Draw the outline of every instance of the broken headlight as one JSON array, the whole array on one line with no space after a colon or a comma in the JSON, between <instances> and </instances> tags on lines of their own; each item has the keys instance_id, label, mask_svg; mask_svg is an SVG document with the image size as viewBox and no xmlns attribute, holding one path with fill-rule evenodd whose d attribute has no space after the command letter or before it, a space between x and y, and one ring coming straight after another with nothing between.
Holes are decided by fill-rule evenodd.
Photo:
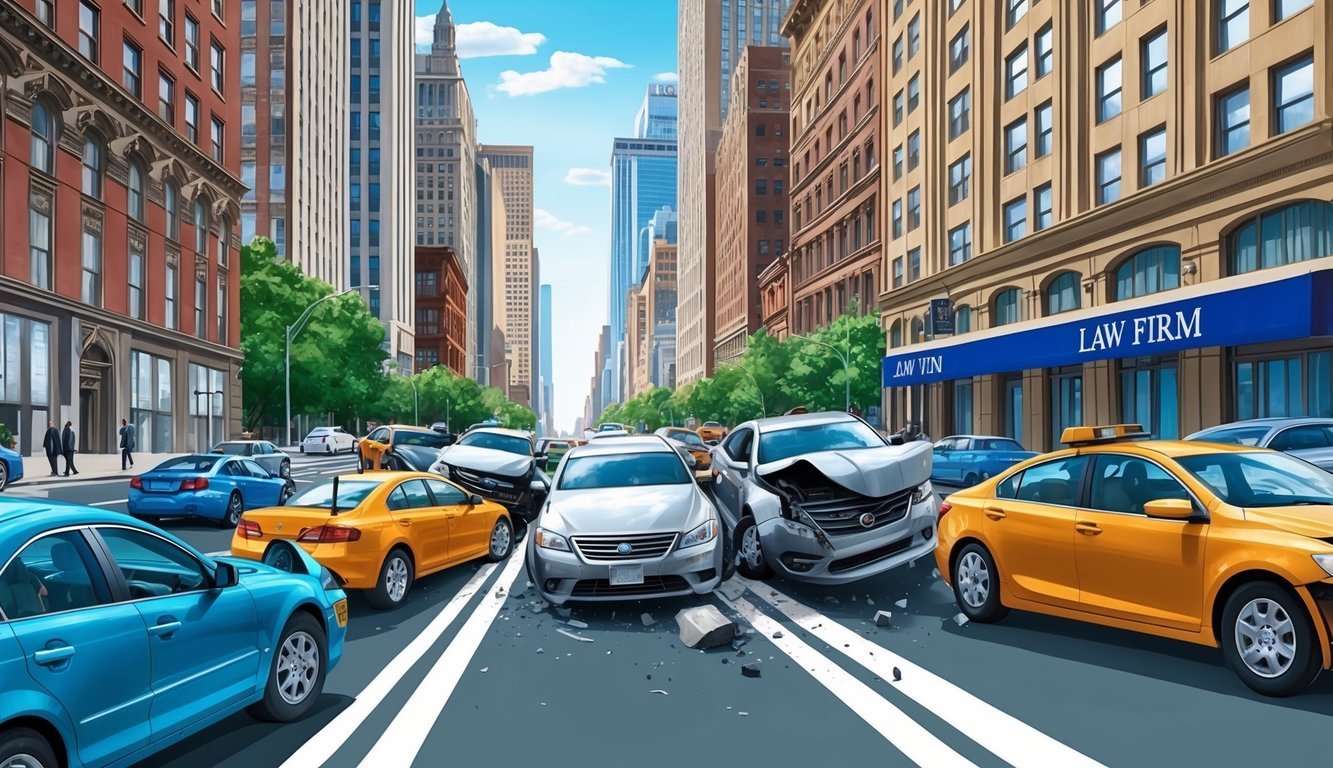
<instances>
[{"instance_id":1,"label":"broken headlight","mask_svg":"<svg viewBox=\"0 0 1333 768\"><path fill-rule=\"evenodd\" d=\"M912 503L917 504L923 502L933 494L933 488L931 482L928 480L916 488L912 498Z\"/></svg>"},{"instance_id":2,"label":"broken headlight","mask_svg":"<svg viewBox=\"0 0 1333 768\"><path fill-rule=\"evenodd\" d=\"M538 547L567 552L571 551L569 544L566 538L560 535L538 527L535 533L535 542Z\"/></svg>"},{"instance_id":3,"label":"broken headlight","mask_svg":"<svg viewBox=\"0 0 1333 768\"><path fill-rule=\"evenodd\" d=\"M712 541L717 536L718 528L718 523L714 520L709 520L704 523L683 536L677 549L682 549L707 543Z\"/></svg>"}]
</instances>

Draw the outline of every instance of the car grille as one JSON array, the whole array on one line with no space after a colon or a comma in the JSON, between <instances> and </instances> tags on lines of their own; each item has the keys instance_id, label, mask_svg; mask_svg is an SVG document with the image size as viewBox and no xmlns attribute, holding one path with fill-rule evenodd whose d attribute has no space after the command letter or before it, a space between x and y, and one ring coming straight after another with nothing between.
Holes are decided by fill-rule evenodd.
<instances>
[{"instance_id":1,"label":"car grille","mask_svg":"<svg viewBox=\"0 0 1333 768\"><path fill-rule=\"evenodd\" d=\"M829 566L829 573L841 573L888 558L908 548L913 538L909 535L898 541L888 545L874 549L852 556L831 562Z\"/></svg>"},{"instance_id":2,"label":"car grille","mask_svg":"<svg viewBox=\"0 0 1333 768\"><path fill-rule=\"evenodd\" d=\"M670 551L676 540L678 533L665 533L663 534L635 534L619 536L581 536L571 537L580 555L587 561L613 561L655 559L663 556ZM617 551L621 544L628 544L633 550L623 555Z\"/></svg>"},{"instance_id":3,"label":"car grille","mask_svg":"<svg viewBox=\"0 0 1333 768\"><path fill-rule=\"evenodd\" d=\"M689 583L680 575L647 576L642 584L612 586L607 579L578 580L571 593L572 597L630 596L659 594L689 590Z\"/></svg>"},{"instance_id":4,"label":"car grille","mask_svg":"<svg viewBox=\"0 0 1333 768\"><path fill-rule=\"evenodd\" d=\"M837 498L808 498L798 504L828 535L852 534L881 528L903 519L907 515L915 489L910 488L888 496L875 498L856 495L850 495ZM874 522L868 526L862 525L861 518L868 513L874 516Z\"/></svg>"},{"instance_id":5,"label":"car grille","mask_svg":"<svg viewBox=\"0 0 1333 768\"><path fill-rule=\"evenodd\" d=\"M521 499L522 494L512 482L478 474L470 471L450 467L449 477L469 491L490 499L502 502L515 503ZM487 480L494 482L494 488L487 487Z\"/></svg>"}]
</instances>

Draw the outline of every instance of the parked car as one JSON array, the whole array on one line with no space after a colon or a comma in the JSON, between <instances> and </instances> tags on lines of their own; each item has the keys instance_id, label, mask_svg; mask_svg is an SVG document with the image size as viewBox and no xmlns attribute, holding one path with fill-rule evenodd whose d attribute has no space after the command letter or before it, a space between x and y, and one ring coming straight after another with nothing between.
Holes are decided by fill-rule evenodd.
<instances>
[{"instance_id":1,"label":"parked car","mask_svg":"<svg viewBox=\"0 0 1333 768\"><path fill-rule=\"evenodd\" d=\"M1192 441L1202 441L1268 448L1288 453L1316 465L1327 471L1333 472L1333 419L1305 418L1267 418L1235 422L1194 433L1185 439Z\"/></svg>"},{"instance_id":2,"label":"parked car","mask_svg":"<svg viewBox=\"0 0 1333 768\"><path fill-rule=\"evenodd\" d=\"M210 520L224 528L234 527L246 509L283 504L295 490L292 480L274 476L250 458L216 454L201 454L170 458L149 471L131 479L127 507L131 515L151 521L166 517L196 517Z\"/></svg>"},{"instance_id":3,"label":"parked car","mask_svg":"<svg viewBox=\"0 0 1333 768\"><path fill-rule=\"evenodd\" d=\"M1148 436L1139 425L1067 428L1061 440L1070 447L1034 458L970 489L951 494L941 508L936 563L965 617L982 623L1001 620L1009 609L1025 610L1220 648L1229 666L1253 691L1279 697L1301 691L1331 662L1329 629L1333 606L1333 475L1285 454L1261 448L1193 441L1134 441Z\"/></svg>"},{"instance_id":4,"label":"parked car","mask_svg":"<svg viewBox=\"0 0 1333 768\"><path fill-rule=\"evenodd\" d=\"M49 768L132 765L246 708L259 719L287 722L304 716L320 697L326 677L342 657L348 613L345 594L319 565L292 546L273 550L288 567L207 557L169 533L119 513L66 504L35 500L0 502L0 628L0 765Z\"/></svg>"},{"instance_id":5,"label":"parked car","mask_svg":"<svg viewBox=\"0 0 1333 768\"><path fill-rule=\"evenodd\" d=\"M435 422L430 425L430 429L444 436L444 445L450 445L457 440L457 435L451 431L447 422Z\"/></svg>"},{"instance_id":6,"label":"parked car","mask_svg":"<svg viewBox=\"0 0 1333 768\"><path fill-rule=\"evenodd\" d=\"M602 601L710 593L719 583L723 568L721 521L716 508L694 481L681 456L658 436L633 436L615 440L595 441L571 450L556 472L548 504L543 507L528 545L529 576L544 599L558 606L569 601Z\"/></svg>"},{"instance_id":7,"label":"parked car","mask_svg":"<svg viewBox=\"0 0 1333 768\"><path fill-rule=\"evenodd\" d=\"M545 455L544 472L553 473L558 466L560 461L569 450L586 442L578 439L554 438L538 438L535 453Z\"/></svg>"},{"instance_id":8,"label":"parked car","mask_svg":"<svg viewBox=\"0 0 1333 768\"><path fill-rule=\"evenodd\" d=\"M709 445L715 445L721 441L728 433L728 429L718 421L706 421L698 428L697 433L704 442Z\"/></svg>"},{"instance_id":9,"label":"parked car","mask_svg":"<svg viewBox=\"0 0 1333 768\"><path fill-rule=\"evenodd\" d=\"M681 427L667 426L654 431L656 435L681 443L694 460L694 470L708 470L711 466L711 454L709 448L700 437L696 431Z\"/></svg>"},{"instance_id":10,"label":"parked car","mask_svg":"<svg viewBox=\"0 0 1333 768\"><path fill-rule=\"evenodd\" d=\"M264 467L271 474L284 478L291 478L291 461L290 456L268 441L248 440L239 440L220 443L212 448L212 452L247 457Z\"/></svg>"},{"instance_id":11,"label":"parked car","mask_svg":"<svg viewBox=\"0 0 1333 768\"><path fill-rule=\"evenodd\" d=\"M21 454L7 447L0 446L0 491L5 490L9 485L22 479L24 474L23 461Z\"/></svg>"},{"instance_id":12,"label":"parked car","mask_svg":"<svg viewBox=\"0 0 1333 768\"><path fill-rule=\"evenodd\" d=\"M632 433L631 427L623 423L609 422L603 422L598 425L596 432L600 433L609 432L621 432Z\"/></svg>"},{"instance_id":13,"label":"parked car","mask_svg":"<svg viewBox=\"0 0 1333 768\"><path fill-rule=\"evenodd\" d=\"M968 435L958 435L945 438L934 444L931 479L934 483L965 487L970 487L1016 464L1036 456L1035 452L1025 451L1017 441L1007 437Z\"/></svg>"},{"instance_id":14,"label":"parked car","mask_svg":"<svg viewBox=\"0 0 1333 768\"><path fill-rule=\"evenodd\" d=\"M374 456L375 452L381 453L380 468L399 471L428 471L439 455L440 450L452 444L451 436L427 428L399 425L388 425L375 428L356 445L360 471L374 469Z\"/></svg>"},{"instance_id":15,"label":"parked car","mask_svg":"<svg viewBox=\"0 0 1333 768\"><path fill-rule=\"evenodd\" d=\"M738 425L713 452L714 493L738 551L738 571L747 578L766 579L778 572L789 578L824 584L846 583L878 574L930 553L935 546L937 502L931 483L931 447L928 443L892 444L862 419L841 411L759 419Z\"/></svg>"},{"instance_id":16,"label":"parked car","mask_svg":"<svg viewBox=\"0 0 1333 768\"><path fill-rule=\"evenodd\" d=\"M333 454L354 451L356 442L355 438L340 427L315 427L302 441L299 447L300 453Z\"/></svg>"},{"instance_id":17,"label":"parked car","mask_svg":"<svg viewBox=\"0 0 1333 768\"><path fill-rule=\"evenodd\" d=\"M367 601L377 609L392 609L404 603L414 582L421 577L483 556L495 562L509 556L515 536L508 511L432 474L417 472L381 472L340 476L305 488L284 506L246 511L232 538L231 551L235 557L259 560L274 540L293 541L331 572L339 585L348 589L367 590Z\"/></svg>"},{"instance_id":18,"label":"parked car","mask_svg":"<svg viewBox=\"0 0 1333 768\"><path fill-rule=\"evenodd\" d=\"M511 513L525 521L532 521L545 500L550 481L541 467L546 457L536 452L531 435L526 432L496 427L477 427L462 435L455 444L442 450L429 471L445 477L468 491L504 505Z\"/></svg>"}]
</instances>

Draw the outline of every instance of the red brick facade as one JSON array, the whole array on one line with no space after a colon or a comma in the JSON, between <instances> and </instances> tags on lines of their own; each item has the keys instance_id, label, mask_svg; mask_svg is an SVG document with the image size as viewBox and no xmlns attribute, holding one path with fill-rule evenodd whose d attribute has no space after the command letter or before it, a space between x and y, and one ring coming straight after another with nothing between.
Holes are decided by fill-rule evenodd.
<instances>
[{"instance_id":1,"label":"red brick facade","mask_svg":"<svg viewBox=\"0 0 1333 768\"><path fill-rule=\"evenodd\" d=\"M468 376L466 345L467 297L468 286L456 253L451 247L416 246L416 312L415 323L416 335L415 366L418 373L436 365L444 365L461 376Z\"/></svg>"}]
</instances>

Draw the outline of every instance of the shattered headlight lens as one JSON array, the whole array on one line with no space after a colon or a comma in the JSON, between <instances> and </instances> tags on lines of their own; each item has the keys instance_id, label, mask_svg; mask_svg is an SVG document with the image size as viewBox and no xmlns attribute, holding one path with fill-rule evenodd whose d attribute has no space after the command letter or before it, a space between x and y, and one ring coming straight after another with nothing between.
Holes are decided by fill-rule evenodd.
<instances>
[{"instance_id":1,"label":"shattered headlight lens","mask_svg":"<svg viewBox=\"0 0 1333 768\"><path fill-rule=\"evenodd\" d=\"M1312 556L1316 563L1327 573L1331 576L1333 576L1333 554L1320 554Z\"/></svg>"},{"instance_id":2,"label":"shattered headlight lens","mask_svg":"<svg viewBox=\"0 0 1333 768\"><path fill-rule=\"evenodd\" d=\"M567 552L571 551L568 541L565 537L547 530L538 527L535 534L535 542L538 547Z\"/></svg>"},{"instance_id":3,"label":"shattered headlight lens","mask_svg":"<svg viewBox=\"0 0 1333 768\"><path fill-rule=\"evenodd\" d=\"M694 529L688 533L682 538L678 548L682 549L707 543L712 541L716 538L718 531L718 524L716 520L709 520Z\"/></svg>"},{"instance_id":4,"label":"shattered headlight lens","mask_svg":"<svg viewBox=\"0 0 1333 768\"><path fill-rule=\"evenodd\" d=\"M912 503L915 504L923 502L928 498L933 495L933 487L930 481L928 480L916 488L912 498Z\"/></svg>"}]
</instances>

